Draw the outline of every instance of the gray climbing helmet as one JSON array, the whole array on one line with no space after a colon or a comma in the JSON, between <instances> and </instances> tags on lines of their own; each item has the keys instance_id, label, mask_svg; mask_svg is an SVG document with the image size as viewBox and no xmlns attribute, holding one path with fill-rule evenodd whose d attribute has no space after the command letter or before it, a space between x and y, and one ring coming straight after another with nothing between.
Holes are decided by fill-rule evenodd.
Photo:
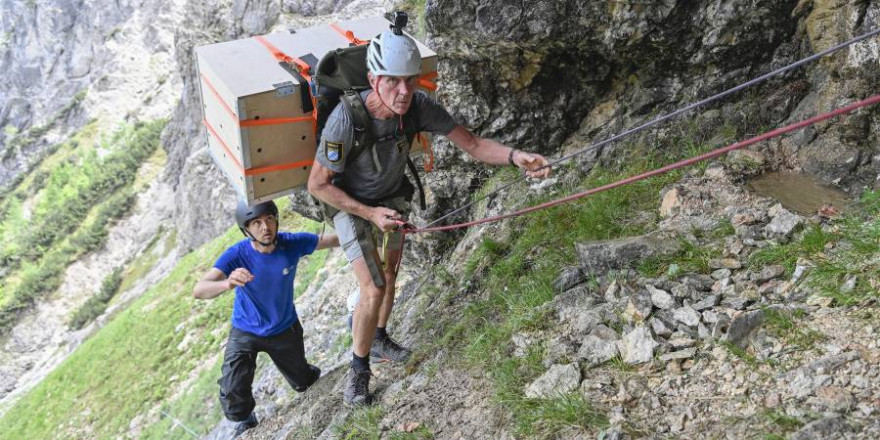
<instances>
[{"instance_id":1,"label":"gray climbing helmet","mask_svg":"<svg viewBox=\"0 0 880 440\"><path fill-rule=\"evenodd\" d=\"M271 214L277 218L279 212L276 204L272 201L263 202L253 206L248 206L246 202L242 200L239 200L236 208L235 215L237 224L244 235L247 237L253 238L246 232L247 224L252 220L266 214Z\"/></svg>"},{"instance_id":2,"label":"gray climbing helmet","mask_svg":"<svg viewBox=\"0 0 880 440\"><path fill-rule=\"evenodd\" d=\"M398 34L392 29L381 33L371 40L367 52L367 68L375 76L387 76L406 77L420 74L421 68L421 57L415 41L403 33Z\"/></svg>"}]
</instances>

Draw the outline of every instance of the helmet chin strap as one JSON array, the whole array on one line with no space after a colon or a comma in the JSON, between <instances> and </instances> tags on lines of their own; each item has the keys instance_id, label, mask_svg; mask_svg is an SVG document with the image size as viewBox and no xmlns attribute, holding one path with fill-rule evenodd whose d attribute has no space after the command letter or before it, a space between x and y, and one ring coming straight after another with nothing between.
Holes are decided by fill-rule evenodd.
<instances>
[{"instance_id":1,"label":"helmet chin strap","mask_svg":"<svg viewBox=\"0 0 880 440\"><path fill-rule=\"evenodd\" d=\"M265 243L257 239L251 234L249 230L246 229L246 233L249 238L253 241L265 247L268 247L277 244L277 230L273 237L272 241L269 243Z\"/></svg>"}]
</instances>

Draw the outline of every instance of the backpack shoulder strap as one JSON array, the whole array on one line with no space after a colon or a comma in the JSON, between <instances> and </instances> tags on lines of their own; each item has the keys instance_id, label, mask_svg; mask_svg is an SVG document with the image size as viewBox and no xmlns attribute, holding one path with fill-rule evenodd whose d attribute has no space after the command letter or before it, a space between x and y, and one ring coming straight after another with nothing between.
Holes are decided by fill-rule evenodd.
<instances>
[{"instance_id":1,"label":"backpack shoulder strap","mask_svg":"<svg viewBox=\"0 0 880 440\"><path fill-rule=\"evenodd\" d=\"M408 111L403 117L404 133L410 145L414 142L419 131L419 123L418 114L413 111ZM407 167L412 175L419 193L419 206L423 212L426 208L425 193L423 185L417 169L411 158L412 157L407 157Z\"/></svg>"},{"instance_id":2,"label":"backpack shoulder strap","mask_svg":"<svg viewBox=\"0 0 880 440\"><path fill-rule=\"evenodd\" d=\"M355 159L367 148L373 145L375 141L370 124L370 117L365 105L358 92L354 90L350 89L344 92L341 101L352 118L354 133L354 144L347 160L347 162Z\"/></svg>"}]
</instances>

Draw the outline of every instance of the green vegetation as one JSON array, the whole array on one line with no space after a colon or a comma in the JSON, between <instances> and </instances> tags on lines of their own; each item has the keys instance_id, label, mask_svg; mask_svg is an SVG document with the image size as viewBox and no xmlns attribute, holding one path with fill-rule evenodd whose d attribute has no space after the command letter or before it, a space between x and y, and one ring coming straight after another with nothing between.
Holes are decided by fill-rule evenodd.
<instances>
[{"instance_id":1,"label":"green vegetation","mask_svg":"<svg viewBox=\"0 0 880 440\"><path fill-rule=\"evenodd\" d=\"M142 253L126 265L123 275L123 280L119 290L123 292L132 287L136 281L140 279L149 272L155 264L158 258L157 249L161 240L165 237L166 242L163 248L170 249L174 247L172 242L176 236L176 229L166 236L164 227L160 226L155 234Z\"/></svg>"},{"instance_id":2,"label":"green vegetation","mask_svg":"<svg viewBox=\"0 0 880 440\"><path fill-rule=\"evenodd\" d=\"M810 269L806 278L806 283L835 300L838 305L853 305L870 298L876 298L880 289L880 264L877 257L880 252L880 191L867 191L849 214L835 221L832 227L811 225L790 243L768 247L757 251L750 256L749 263L754 269L769 264L779 264L784 266L788 275L793 272L799 257L809 261L815 266ZM855 277L856 283L851 290L841 289L842 285L849 279Z\"/></svg>"},{"instance_id":3,"label":"green vegetation","mask_svg":"<svg viewBox=\"0 0 880 440\"><path fill-rule=\"evenodd\" d=\"M801 428L804 424L803 422L796 418L790 416L779 410L773 409L767 409L758 414L770 424L774 432L772 433L765 434L763 438L765 440L781 440L787 438L787 435Z\"/></svg>"},{"instance_id":4,"label":"green vegetation","mask_svg":"<svg viewBox=\"0 0 880 440\"><path fill-rule=\"evenodd\" d=\"M636 367L628 363L624 362L619 354L611 358L606 364L609 368L625 373L627 373L635 371Z\"/></svg>"},{"instance_id":5,"label":"green vegetation","mask_svg":"<svg viewBox=\"0 0 880 440\"><path fill-rule=\"evenodd\" d=\"M79 106L86 97L88 93L88 89L83 89L76 93L67 104L54 114L44 125L34 126L23 132L16 131L15 136L11 137L7 142L7 146L2 155L4 159L8 158L20 151L23 146L28 145L38 140L50 130L54 127L56 122L64 118L66 115ZM54 149L51 147L48 154L51 154Z\"/></svg>"},{"instance_id":6,"label":"green vegetation","mask_svg":"<svg viewBox=\"0 0 880 440\"><path fill-rule=\"evenodd\" d=\"M343 425L337 427L336 433L341 440L379 440L381 437L381 431L379 427L379 423L384 415L384 410L382 406L377 405L367 407L354 409Z\"/></svg>"},{"instance_id":7,"label":"green vegetation","mask_svg":"<svg viewBox=\"0 0 880 440\"><path fill-rule=\"evenodd\" d=\"M124 127L97 148L83 148L76 150L69 146L59 149L59 159L46 161L44 169L45 184L32 180L21 184L30 186L43 185L28 203L30 215L26 215L22 192L15 191L0 206L0 263L9 273L0 283L0 333L7 331L16 321L20 312L30 307L36 299L56 289L61 281L65 268L79 257L100 247L106 238L108 225L127 213L136 199L132 186L141 163L158 148L160 133L166 121L161 120L145 124L139 123Z\"/></svg>"},{"instance_id":8,"label":"green vegetation","mask_svg":"<svg viewBox=\"0 0 880 440\"><path fill-rule=\"evenodd\" d=\"M184 393L177 398L161 405L160 409L161 419L145 428L139 438L143 440L153 439L160 440L171 438L187 438L192 436L187 430L194 430L198 433L205 434L209 428L213 427L223 416L221 409L217 402L217 380L221 375L222 359L218 350L217 360L211 368L201 371L194 383L181 388ZM185 426L180 426L178 420Z\"/></svg>"},{"instance_id":9,"label":"green vegetation","mask_svg":"<svg viewBox=\"0 0 880 440\"><path fill-rule=\"evenodd\" d=\"M90 298L79 308L74 312L70 320L69 325L71 329L78 330L102 314L106 309L107 305L117 292L122 280L122 268L117 266L104 280L100 288L99 292Z\"/></svg>"},{"instance_id":10,"label":"green vegetation","mask_svg":"<svg viewBox=\"0 0 880 440\"><path fill-rule=\"evenodd\" d=\"M865 300L880 297L880 232L880 191L868 191L863 194L855 211L842 219L834 237L839 239L838 246L825 258L815 259L816 266L811 272L807 283L817 288L824 294L834 299L837 304L846 306L860 303ZM850 291L840 288L848 277L855 277L856 283Z\"/></svg>"},{"instance_id":11,"label":"green vegetation","mask_svg":"<svg viewBox=\"0 0 880 440\"><path fill-rule=\"evenodd\" d=\"M736 357L740 359L747 365L752 368L756 368L760 363L756 356L750 353L745 349L741 348L729 341L720 341L719 343L723 346L728 349L728 351Z\"/></svg>"},{"instance_id":12,"label":"green vegetation","mask_svg":"<svg viewBox=\"0 0 880 440\"><path fill-rule=\"evenodd\" d=\"M131 420L162 402L168 413L196 431L204 433L217 422L218 413L215 392L217 375L215 362L204 361L218 355L226 334L233 295L224 295L212 301L195 300L191 294L193 285L227 247L239 240L239 230L231 228L225 235L183 258L169 276L150 289L127 310L120 314L80 347L0 419L0 431L10 438L74 438L78 435L68 429L90 429L90 438L121 438L128 431ZM188 378L179 376L182 372L194 375L195 388L186 394L174 395ZM146 433L155 432L154 438L161 438L161 428L147 428ZM172 422L168 420L144 420L144 424ZM202 400L209 393L212 398Z\"/></svg>"},{"instance_id":13,"label":"green vegetation","mask_svg":"<svg viewBox=\"0 0 880 440\"><path fill-rule=\"evenodd\" d=\"M786 343L786 347L792 351L800 351L812 349L819 342L823 341L826 337L820 333L805 326L799 323L805 315L804 311L800 309L791 311L782 309L765 308L764 310L765 314L765 327L774 335L783 339Z\"/></svg>"},{"instance_id":14,"label":"green vegetation","mask_svg":"<svg viewBox=\"0 0 880 440\"><path fill-rule=\"evenodd\" d=\"M827 232L820 225L813 225L802 234L802 238L786 244L770 246L759 250L752 254L749 259L750 266L755 267L759 267L770 264L780 264L786 268L786 272L789 276L793 271L798 258L804 258L811 259L823 251L826 244L833 240L833 235Z\"/></svg>"},{"instance_id":15,"label":"green vegetation","mask_svg":"<svg viewBox=\"0 0 880 440\"><path fill-rule=\"evenodd\" d=\"M643 276L652 277L657 277L668 272L670 267L674 265L678 267L679 272L685 272L707 274L711 273L710 260L721 257L721 249L702 246L698 246L686 240L681 240L681 251L669 257L653 257L642 260L638 265L637 269Z\"/></svg>"},{"instance_id":16,"label":"green vegetation","mask_svg":"<svg viewBox=\"0 0 880 440\"><path fill-rule=\"evenodd\" d=\"M211 266L223 251L242 238L237 228L233 226L222 236L184 257L167 277L153 287L88 340L32 390L7 411L0 421L0 431L10 438L64 439L81 437L84 429L91 438L125 438L133 419L137 418L143 428L140 435L144 439L184 438L189 437L183 426L199 434L206 434L222 416L216 394L223 345L228 333L233 296L228 293L209 301L194 299L191 294L194 284ZM129 286L149 270L164 250L172 249L175 233L160 231L145 252L121 271L121 287ZM281 222L283 230L313 230L317 225L294 215L284 215ZM283 211L287 205L287 199L278 204ZM156 418L139 418L146 414Z\"/></svg>"}]
</instances>

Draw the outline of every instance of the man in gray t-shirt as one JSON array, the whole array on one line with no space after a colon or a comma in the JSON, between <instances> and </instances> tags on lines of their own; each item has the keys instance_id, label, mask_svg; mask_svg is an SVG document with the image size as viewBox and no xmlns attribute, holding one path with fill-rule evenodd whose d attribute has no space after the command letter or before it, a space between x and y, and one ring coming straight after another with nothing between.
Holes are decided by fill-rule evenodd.
<instances>
[{"instance_id":1,"label":"man in gray t-shirt","mask_svg":"<svg viewBox=\"0 0 880 440\"><path fill-rule=\"evenodd\" d=\"M379 361L405 361L411 352L387 336L386 328L394 300L396 275L394 263L400 257L402 238L396 227L408 211L404 173L411 141L406 132L416 129L444 135L456 146L482 162L494 165L510 164L524 170L528 176L543 178L549 176L548 162L543 156L510 148L492 140L479 137L460 125L435 101L423 93L415 91L421 67L421 59L415 42L405 34L387 31L372 39L366 53L371 89L360 93L370 117L375 145L362 147L356 157L350 158L355 141L353 117L344 105L337 105L326 123L308 183L308 189L316 198L340 211L332 218L341 244L358 280L360 296L352 318L353 357L342 394L347 405L369 405L370 356ZM384 255L379 255L374 232L384 233Z\"/></svg>"}]
</instances>

